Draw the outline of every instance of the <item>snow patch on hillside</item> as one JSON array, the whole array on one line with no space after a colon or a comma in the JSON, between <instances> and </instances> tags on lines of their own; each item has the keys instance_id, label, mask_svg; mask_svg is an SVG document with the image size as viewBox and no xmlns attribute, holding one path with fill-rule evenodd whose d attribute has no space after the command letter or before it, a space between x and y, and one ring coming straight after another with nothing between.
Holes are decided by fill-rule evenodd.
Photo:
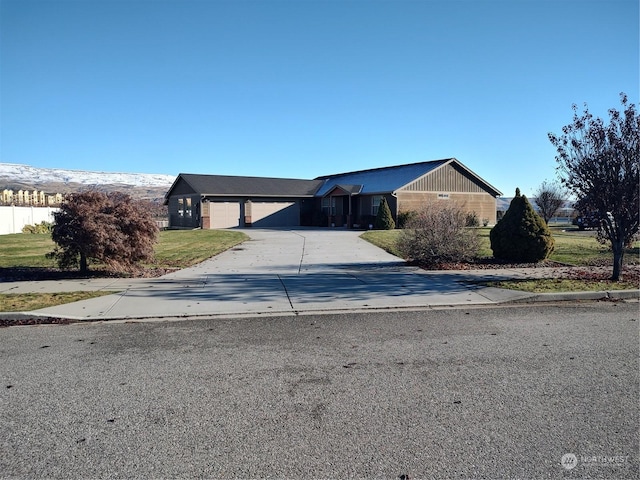
<instances>
[{"instance_id":1,"label":"snow patch on hillside","mask_svg":"<svg viewBox=\"0 0 640 480\"><path fill-rule=\"evenodd\" d=\"M8 178L14 181L25 182L36 184L55 182L66 183L77 183L89 185L102 185L117 184L144 187L158 187L171 186L176 178L176 176L160 174L95 172L74 170L41 168L18 164L0 163L0 177Z\"/></svg>"}]
</instances>

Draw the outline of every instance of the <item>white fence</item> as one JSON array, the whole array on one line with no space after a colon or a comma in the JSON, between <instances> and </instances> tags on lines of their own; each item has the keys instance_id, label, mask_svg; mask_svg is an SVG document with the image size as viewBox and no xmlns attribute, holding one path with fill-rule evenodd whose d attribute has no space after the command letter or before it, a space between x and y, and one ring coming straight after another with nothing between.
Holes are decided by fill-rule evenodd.
<instances>
[{"instance_id":1,"label":"white fence","mask_svg":"<svg viewBox=\"0 0 640 480\"><path fill-rule=\"evenodd\" d=\"M0 235L16 233L21 233L24 226L29 225L35 225L44 221L49 222L53 222L53 213L59 210L58 208L46 207L30 207L8 206L0 206Z\"/></svg>"}]
</instances>

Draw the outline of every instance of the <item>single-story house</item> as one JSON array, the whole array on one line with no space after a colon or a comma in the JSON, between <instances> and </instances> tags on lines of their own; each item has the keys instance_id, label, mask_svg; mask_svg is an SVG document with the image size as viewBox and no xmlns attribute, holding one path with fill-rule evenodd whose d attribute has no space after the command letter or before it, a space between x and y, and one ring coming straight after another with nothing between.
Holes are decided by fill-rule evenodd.
<instances>
[{"instance_id":1,"label":"single-story house","mask_svg":"<svg viewBox=\"0 0 640 480\"><path fill-rule=\"evenodd\" d=\"M496 222L496 198L503 194L454 158L446 159L372 169L318 177L314 180L194 174L180 173L164 197L169 209L169 228L199 228L208 229L241 227L332 226L365 227L373 222L382 198L385 197L395 219L399 213L405 211L416 211L429 202L448 201L457 203L470 212L475 212L479 219L487 219L491 224Z\"/></svg>"}]
</instances>

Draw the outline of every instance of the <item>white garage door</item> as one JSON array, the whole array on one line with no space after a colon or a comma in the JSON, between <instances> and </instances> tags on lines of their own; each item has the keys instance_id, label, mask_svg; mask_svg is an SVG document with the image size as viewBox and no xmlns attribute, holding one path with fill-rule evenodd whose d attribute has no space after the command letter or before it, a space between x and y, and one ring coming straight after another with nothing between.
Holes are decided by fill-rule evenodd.
<instances>
[{"instance_id":1,"label":"white garage door","mask_svg":"<svg viewBox=\"0 0 640 480\"><path fill-rule=\"evenodd\" d=\"M215 229L240 227L240 204L237 202L213 202L210 204L211 228Z\"/></svg>"},{"instance_id":2,"label":"white garage door","mask_svg":"<svg viewBox=\"0 0 640 480\"><path fill-rule=\"evenodd\" d=\"M295 202L252 202L251 207L251 218L253 227L265 227L300 226L300 215L299 204Z\"/></svg>"}]
</instances>

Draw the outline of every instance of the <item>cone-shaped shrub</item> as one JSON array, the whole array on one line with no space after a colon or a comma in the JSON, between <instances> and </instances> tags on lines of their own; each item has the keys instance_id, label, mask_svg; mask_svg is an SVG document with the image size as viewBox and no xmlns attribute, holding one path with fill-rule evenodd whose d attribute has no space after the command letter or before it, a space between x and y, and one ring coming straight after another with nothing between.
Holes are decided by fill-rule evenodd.
<instances>
[{"instance_id":1,"label":"cone-shaped shrub","mask_svg":"<svg viewBox=\"0 0 640 480\"><path fill-rule=\"evenodd\" d=\"M521 262L537 262L546 258L554 251L554 240L548 227L542 218L533 209L526 197L520 194L520 190L516 188L516 195L501 220L494 226L490 232L491 249L495 258Z\"/></svg>"},{"instance_id":2,"label":"cone-shaped shrub","mask_svg":"<svg viewBox=\"0 0 640 480\"><path fill-rule=\"evenodd\" d=\"M374 228L378 230L391 230L395 228L395 222L391 213L390 209L388 205L385 197L382 197L379 206L378 211L374 223Z\"/></svg>"}]
</instances>

